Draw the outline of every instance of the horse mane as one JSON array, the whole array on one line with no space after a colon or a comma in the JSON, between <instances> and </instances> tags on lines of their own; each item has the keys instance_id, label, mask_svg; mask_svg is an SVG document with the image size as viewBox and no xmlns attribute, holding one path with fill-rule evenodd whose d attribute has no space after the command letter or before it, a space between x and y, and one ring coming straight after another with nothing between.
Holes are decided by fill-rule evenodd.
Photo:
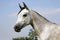
<instances>
[{"instance_id":1,"label":"horse mane","mask_svg":"<svg viewBox=\"0 0 60 40\"><path fill-rule=\"evenodd\" d=\"M50 22L50 21L37 12L33 10L32 11L34 12L38 15L43 18L49 22Z\"/></svg>"},{"instance_id":2,"label":"horse mane","mask_svg":"<svg viewBox=\"0 0 60 40\"><path fill-rule=\"evenodd\" d=\"M24 9L26 8L23 7L18 13L18 14Z\"/></svg>"}]
</instances>

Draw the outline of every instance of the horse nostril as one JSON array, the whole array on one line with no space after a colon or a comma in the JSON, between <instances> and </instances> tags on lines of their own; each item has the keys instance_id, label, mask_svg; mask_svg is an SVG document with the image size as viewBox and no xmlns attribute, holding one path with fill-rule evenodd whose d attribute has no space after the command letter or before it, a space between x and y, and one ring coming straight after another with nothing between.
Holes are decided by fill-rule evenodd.
<instances>
[{"instance_id":1,"label":"horse nostril","mask_svg":"<svg viewBox=\"0 0 60 40\"><path fill-rule=\"evenodd\" d=\"M16 25L15 25L14 29L16 32L20 32L20 27Z\"/></svg>"}]
</instances>

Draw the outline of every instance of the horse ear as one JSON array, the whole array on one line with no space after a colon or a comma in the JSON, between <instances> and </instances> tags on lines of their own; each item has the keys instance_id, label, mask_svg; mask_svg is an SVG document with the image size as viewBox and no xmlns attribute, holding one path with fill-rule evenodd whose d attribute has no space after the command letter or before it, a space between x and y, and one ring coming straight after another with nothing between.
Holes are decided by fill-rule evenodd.
<instances>
[{"instance_id":1,"label":"horse ear","mask_svg":"<svg viewBox=\"0 0 60 40\"><path fill-rule=\"evenodd\" d=\"M22 9L22 5L21 7L20 3L18 3L20 9Z\"/></svg>"},{"instance_id":2,"label":"horse ear","mask_svg":"<svg viewBox=\"0 0 60 40\"><path fill-rule=\"evenodd\" d=\"M28 8L24 2L23 3L24 6L27 10Z\"/></svg>"}]
</instances>

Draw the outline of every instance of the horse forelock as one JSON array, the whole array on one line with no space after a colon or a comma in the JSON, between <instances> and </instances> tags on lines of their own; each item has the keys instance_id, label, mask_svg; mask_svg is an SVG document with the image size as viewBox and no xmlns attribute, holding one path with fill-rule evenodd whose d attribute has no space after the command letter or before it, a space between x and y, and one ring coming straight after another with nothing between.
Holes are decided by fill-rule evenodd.
<instances>
[{"instance_id":1,"label":"horse forelock","mask_svg":"<svg viewBox=\"0 0 60 40\"><path fill-rule=\"evenodd\" d=\"M18 13L18 14L25 9L26 9L24 6ZM27 10L28 10L29 9L27 9Z\"/></svg>"},{"instance_id":2,"label":"horse forelock","mask_svg":"<svg viewBox=\"0 0 60 40\"><path fill-rule=\"evenodd\" d=\"M18 13L18 14L23 10L26 8L24 6Z\"/></svg>"}]
</instances>

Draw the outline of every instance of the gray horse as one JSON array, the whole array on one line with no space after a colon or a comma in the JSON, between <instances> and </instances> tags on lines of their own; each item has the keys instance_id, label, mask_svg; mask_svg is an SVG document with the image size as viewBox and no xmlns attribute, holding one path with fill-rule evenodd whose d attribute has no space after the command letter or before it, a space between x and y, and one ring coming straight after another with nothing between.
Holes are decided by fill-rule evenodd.
<instances>
[{"instance_id":1,"label":"gray horse","mask_svg":"<svg viewBox=\"0 0 60 40\"><path fill-rule=\"evenodd\" d=\"M16 32L20 32L22 28L26 27L26 25L31 25L36 32L38 37L38 40L60 40L60 26L56 24L51 22L45 18L35 11L34 10L30 10L26 5L23 1L23 3L24 7L23 7L19 4L20 9L21 9L18 14L18 18L16 23L14 27L14 29Z\"/></svg>"}]
</instances>

